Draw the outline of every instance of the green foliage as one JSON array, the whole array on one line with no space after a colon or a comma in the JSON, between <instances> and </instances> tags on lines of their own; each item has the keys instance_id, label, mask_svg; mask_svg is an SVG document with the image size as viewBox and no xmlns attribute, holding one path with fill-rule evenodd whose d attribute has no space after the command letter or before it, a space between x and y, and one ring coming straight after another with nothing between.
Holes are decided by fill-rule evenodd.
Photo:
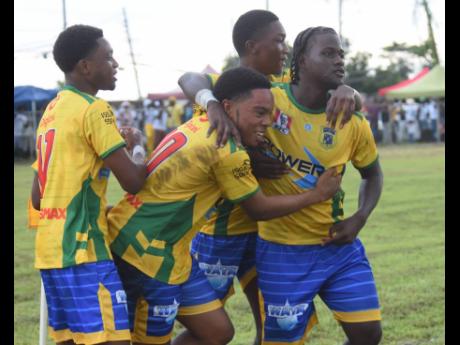
<instances>
[{"instance_id":1,"label":"green foliage","mask_svg":"<svg viewBox=\"0 0 460 345\"><path fill-rule=\"evenodd\" d=\"M382 309L383 339L381 345L417 345L422 344L443 345L445 332L445 259L444 255L445 237L444 211L445 207L445 146L437 144L419 144L384 147L379 149L381 163L385 178L383 194L379 203L360 235L373 269ZM30 190L33 173L28 164L15 164L14 235L14 345L38 344L40 285L39 273L33 268L34 252L34 233L26 229L26 203ZM227 301L226 308L235 327L236 333L231 345L250 345L255 334L253 320L247 300L236 283L236 294ZM307 341L307 345L320 345L343 344L344 336L340 327L322 301L316 297L315 302L320 324L314 327ZM342 182L345 193L345 214L349 215L356 209L358 201L359 174L350 164ZM110 204L117 202L123 194L113 174L109 181L108 198ZM177 326L175 331L180 331L183 327Z\"/></svg>"},{"instance_id":2,"label":"green foliage","mask_svg":"<svg viewBox=\"0 0 460 345\"><path fill-rule=\"evenodd\" d=\"M414 58L418 58L422 60L424 64L432 68L436 63L433 58L433 45L430 38L419 45L408 45L404 43L393 42L392 45L383 48L384 51L390 53L402 53L402 55L406 55L406 59Z\"/></svg>"},{"instance_id":3,"label":"green foliage","mask_svg":"<svg viewBox=\"0 0 460 345\"><path fill-rule=\"evenodd\" d=\"M232 68L240 66L239 65L239 58L237 54L228 54L224 60L224 65L222 68L222 72Z\"/></svg>"},{"instance_id":4,"label":"green foliage","mask_svg":"<svg viewBox=\"0 0 460 345\"><path fill-rule=\"evenodd\" d=\"M362 92L369 94L376 93L378 89L394 84L407 79L412 69L408 60L402 58L390 59L390 64L386 67L378 67L372 71L369 65L369 60L372 55L366 52L358 52L353 56L349 57L346 67L347 76L345 80L346 84Z\"/></svg>"}]
</instances>

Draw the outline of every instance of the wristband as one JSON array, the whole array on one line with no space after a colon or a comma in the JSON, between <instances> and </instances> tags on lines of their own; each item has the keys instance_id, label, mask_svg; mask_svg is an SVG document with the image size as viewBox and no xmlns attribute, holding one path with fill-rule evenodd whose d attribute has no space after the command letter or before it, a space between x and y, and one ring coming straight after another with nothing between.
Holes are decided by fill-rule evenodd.
<instances>
[{"instance_id":1,"label":"wristband","mask_svg":"<svg viewBox=\"0 0 460 345\"><path fill-rule=\"evenodd\" d=\"M204 109L207 110L207 105L209 101L214 101L218 102L218 101L214 96L212 93L212 91L208 89L203 89L199 91L198 91L195 98L195 102L199 105Z\"/></svg>"},{"instance_id":2,"label":"wristband","mask_svg":"<svg viewBox=\"0 0 460 345\"><path fill-rule=\"evenodd\" d=\"M142 157L142 161L145 158L146 154L145 150L144 149L141 145L135 145L133 149L133 155L132 153L133 159L136 155L140 154Z\"/></svg>"}]
</instances>

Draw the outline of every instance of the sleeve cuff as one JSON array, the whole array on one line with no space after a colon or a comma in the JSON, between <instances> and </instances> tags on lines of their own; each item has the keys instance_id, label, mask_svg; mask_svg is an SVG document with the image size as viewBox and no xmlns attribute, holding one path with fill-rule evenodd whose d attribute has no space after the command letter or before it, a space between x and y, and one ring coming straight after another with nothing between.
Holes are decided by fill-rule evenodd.
<instances>
[{"instance_id":1,"label":"sleeve cuff","mask_svg":"<svg viewBox=\"0 0 460 345\"><path fill-rule=\"evenodd\" d=\"M106 151L102 154L100 156L101 159L105 159L106 158L112 153L118 149L126 146L126 143L124 141L118 144Z\"/></svg>"}]
</instances>

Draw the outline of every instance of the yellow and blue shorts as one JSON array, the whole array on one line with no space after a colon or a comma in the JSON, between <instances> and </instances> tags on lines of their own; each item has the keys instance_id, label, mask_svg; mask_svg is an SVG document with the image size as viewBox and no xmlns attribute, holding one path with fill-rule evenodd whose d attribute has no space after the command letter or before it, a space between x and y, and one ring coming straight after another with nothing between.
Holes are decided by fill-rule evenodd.
<instances>
[{"instance_id":1,"label":"yellow and blue shorts","mask_svg":"<svg viewBox=\"0 0 460 345\"><path fill-rule=\"evenodd\" d=\"M113 254L115 263L119 271L127 296L129 319L132 341L149 344L160 344L168 342L171 338L176 316L196 315L222 308L222 304L205 276L198 266L196 260L192 258L192 265L190 275L187 281L179 285L168 284L148 276L117 256Z\"/></svg>"},{"instance_id":2,"label":"yellow and blue shorts","mask_svg":"<svg viewBox=\"0 0 460 345\"><path fill-rule=\"evenodd\" d=\"M44 269L40 270L45 292L48 308L48 315L49 333L55 342L60 342L72 340L76 343L93 344L110 341L130 340L126 295L113 261L109 260L87 263L69 267L56 269Z\"/></svg>"},{"instance_id":3,"label":"yellow and blue shorts","mask_svg":"<svg viewBox=\"0 0 460 345\"><path fill-rule=\"evenodd\" d=\"M287 245L270 242L258 237L256 248L256 262L263 329L263 344L303 344L310 329L318 322L316 316L313 299L318 294L332 312L337 320L345 323L375 321L381 319L379 302L373 274L361 241L357 238L352 244L342 245Z\"/></svg>"},{"instance_id":4,"label":"yellow and blue shorts","mask_svg":"<svg viewBox=\"0 0 460 345\"><path fill-rule=\"evenodd\" d=\"M255 261L255 252L257 232L243 234L230 236L220 235L210 235L202 233L198 233L192 241L191 252L194 257L198 260L199 266L203 271L219 297L223 302L234 293L233 280L235 276L239 279L243 291L248 283L256 278Z\"/></svg>"}]
</instances>

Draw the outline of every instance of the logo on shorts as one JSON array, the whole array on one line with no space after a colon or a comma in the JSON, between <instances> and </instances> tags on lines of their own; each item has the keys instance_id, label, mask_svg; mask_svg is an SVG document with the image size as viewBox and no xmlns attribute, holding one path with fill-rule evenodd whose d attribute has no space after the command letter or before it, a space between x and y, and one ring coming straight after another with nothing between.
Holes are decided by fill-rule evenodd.
<instances>
[{"instance_id":1,"label":"logo on shorts","mask_svg":"<svg viewBox=\"0 0 460 345\"><path fill-rule=\"evenodd\" d=\"M123 290L117 290L115 293L116 300L118 304L124 304L126 312L128 312L127 303L127 296L125 291Z\"/></svg>"},{"instance_id":2,"label":"logo on shorts","mask_svg":"<svg viewBox=\"0 0 460 345\"><path fill-rule=\"evenodd\" d=\"M289 134L292 121L292 120L289 116L277 109L275 115L275 119L271 127L286 135Z\"/></svg>"},{"instance_id":3,"label":"logo on shorts","mask_svg":"<svg viewBox=\"0 0 460 345\"><path fill-rule=\"evenodd\" d=\"M178 310L179 303L174 299L173 304L171 305L164 305L154 306L153 309L153 315L154 317L158 317L165 318L166 323L171 324L173 323L176 317Z\"/></svg>"},{"instance_id":4,"label":"logo on shorts","mask_svg":"<svg viewBox=\"0 0 460 345\"><path fill-rule=\"evenodd\" d=\"M200 262L199 265L200 269L204 272L208 279L208 280L214 289L219 289L223 287L228 283L228 279L232 279L236 275L238 270L238 266L233 266L229 265L229 266L222 265L220 259L219 259L216 264L211 264Z\"/></svg>"},{"instance_id":5,"label":"logo on shorts","mask_svg":"<svg viewBox=\"0 0 460 345\"><path fill-rule=\"evenodd\" d=\"M288 331L294 328L298 322L298 317L303 315L307 309L309 305L308 303L304 303L293 306L290 305L287 299L285 304L281 306L275 305L268 305L268 316L273 317L277 319L277 323L281 329Z\"/></svg>"}]
</instances>

